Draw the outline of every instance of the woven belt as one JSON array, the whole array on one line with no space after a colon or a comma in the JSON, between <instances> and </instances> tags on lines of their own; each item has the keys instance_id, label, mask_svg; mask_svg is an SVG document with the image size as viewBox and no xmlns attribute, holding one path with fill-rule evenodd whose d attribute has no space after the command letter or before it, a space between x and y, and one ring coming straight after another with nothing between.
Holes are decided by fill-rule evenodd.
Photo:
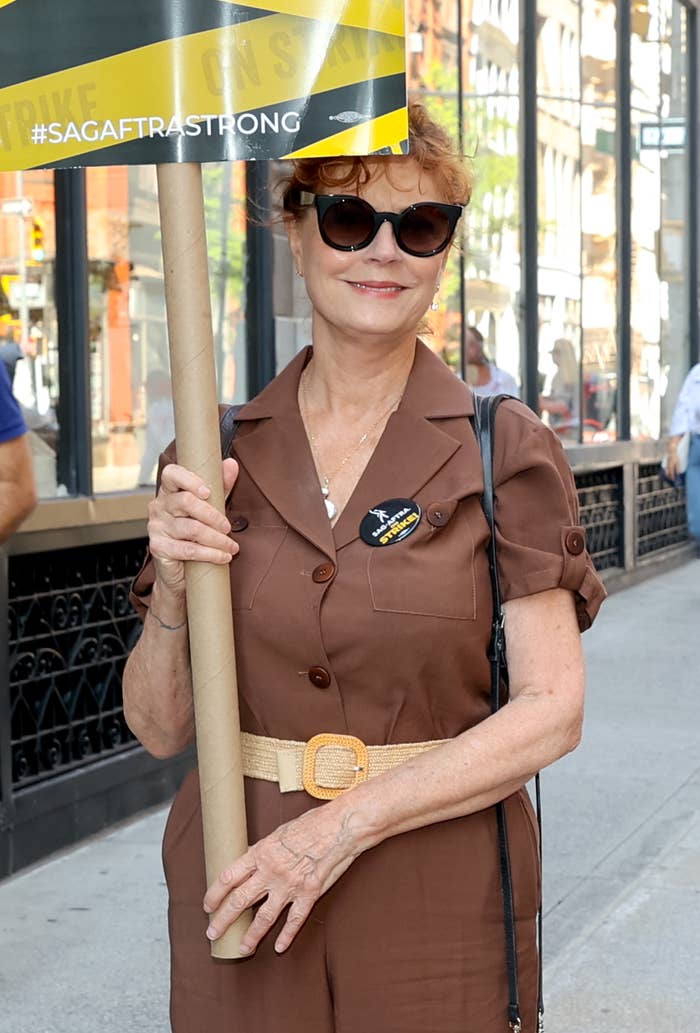
<instances>
[{"instance_id":1,"label":"woven belt","mask_svg":"<svg viewBox=\"0 0 700 1033\"><path fill-rule=\"evenodd\" d=\"M303 790L318 799L331 799L369 778L375 777L428 750L442 744L446 739L413 743L368 746L361 740L353 736L322 732L305 742L259 736L243 732L241 736L244 776L277 782L282 793Z\"/></svg>"}]
</instances>

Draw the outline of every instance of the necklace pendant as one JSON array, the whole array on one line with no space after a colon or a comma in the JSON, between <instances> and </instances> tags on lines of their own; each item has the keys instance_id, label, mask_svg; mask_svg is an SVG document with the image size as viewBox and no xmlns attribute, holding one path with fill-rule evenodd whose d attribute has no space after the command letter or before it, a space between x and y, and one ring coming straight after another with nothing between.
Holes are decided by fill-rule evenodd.
<instances>
[{"instance_id":1,"label":"necklace pendant","mask_svg":"<svg viewBox=\"0 0 700 1033\"><path fill-rule=\"evenodd\" d=\"M337 508L336 506L329 497L330 488L328 479L324 477L324 481L321 487L321 492L326 510L329 520L332 520L335 516L337 512Z\"/></svg>"}]
</instances>

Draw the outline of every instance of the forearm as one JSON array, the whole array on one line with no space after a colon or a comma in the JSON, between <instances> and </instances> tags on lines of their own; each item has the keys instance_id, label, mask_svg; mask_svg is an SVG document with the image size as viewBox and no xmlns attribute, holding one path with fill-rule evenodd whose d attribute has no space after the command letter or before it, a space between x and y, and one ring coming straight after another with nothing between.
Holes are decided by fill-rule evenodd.
<instances>
[{"instance_id":1,"label":"forearm","mask_svg":"<svg viewBox=\"0 0 700 1033\"><path fill-rule=\"evenodd\" d=\"M467 815L492 805L523 786L535 773L574 748L580 738L580 713L566 713L541 696L522 693L495 715L447 743L421 755L383 775L367 782L332 802L353 829L362 851L392 836L433 823Z\"/></svg>"},{"instance_id":2,"label":"forearm","mask_svg":"<svg viewBox=\"0 0 700 1033\"><path fill-rule=\"evenodd\" d=\"M128 659L123 676L124 711L127 723L134 734L149 752L158 757L165 758L181 752L194 738L193 696L185 598L162 589L156 580L141 636Z\"/></svg>"},{"instance_id":3,"label":"forearm","mask_svg":"<svg viewBox=\"0 0 700 1033\"><path fill-rule=\"evenodd\" d=\"M36 506L36 494L32 483L19 483L0 480L0 541L3 541L16 531L21 524Z\"/></svg>"}]
</instances>

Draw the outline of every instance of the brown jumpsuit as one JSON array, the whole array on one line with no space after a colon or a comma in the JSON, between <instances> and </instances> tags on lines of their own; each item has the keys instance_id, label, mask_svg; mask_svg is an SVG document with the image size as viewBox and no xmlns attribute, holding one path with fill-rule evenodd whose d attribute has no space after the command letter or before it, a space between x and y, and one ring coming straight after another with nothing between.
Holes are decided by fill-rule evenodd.
<instances>
[{"instance_id":1,"label":"brown jumpsuit","mask_svg":"<svg viewBox=\"0 0 700 1033\"><path fill-rule=\"evenodd\" d=\"M228 511L241 549L231 568L242 729L285 739L305 740L322 731L353 734L369 745L451 738L489 716L488 649L492 607L486 551L487 526L480 504L481 462L471 423L472 393L419 341L407 388L346 508L332 529L327 519L297 402L297 382L311 352L302 352L272 384L242 409L234 451L241 469ZM272 932L249 960L230 962L211 960L202 903L205 885L198 785L194 771L186 779L173 805L163 843L172 951L171 1013L173 1033L506 1033L507 985L495 808L392 837L359 858L318 903L288 952L277 957ZM605 594L584 548L572 475L557 438L521 403L505 402L497 417L495 459L499 563L505 600L561 586L575 592L581 629L588 627ZM525 789L506 800L517 922L520 994L524 1033L536 1030L537 960L534 923L540 896L536 821ZM246 779L250 843L319 802L302 792L280 793L276 784ZM395 497L414 499L423 513L415 533L387 547L370 547L357 532L367 510ZM133 600L143 614L154 573L149 559L134 584Z\"/></svg>"}]
</instances>

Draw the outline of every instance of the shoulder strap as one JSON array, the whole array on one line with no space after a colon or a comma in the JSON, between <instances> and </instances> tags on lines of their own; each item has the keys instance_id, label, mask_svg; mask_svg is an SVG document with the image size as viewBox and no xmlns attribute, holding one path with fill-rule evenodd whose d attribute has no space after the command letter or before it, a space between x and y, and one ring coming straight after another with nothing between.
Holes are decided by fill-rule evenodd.
<instances>
[{"instance_id":1,"label":"shoulder strap","mask_svg":"<svg viewBox=\"0 0 700 1033\"><path fill-rule=\"evenodd\" d=\"M482 459L484 486L482 498L482 507L490 529L488 552L493 604L493 613L492 636L490 647L493 677L492 682L492 711L498 710L500 705L500 687L502 682L507 683L507 670L501 594L497 563L495 521L495 494L493 474L493 441L496 412L500 403L511 396L504 394L483 396L474 394L474 427Z\"/></svg>"},{"instance_id":2,"label":"shoulder strap","mask_svg":"<svg viewBox=\"0 0 700 1033\"><path fill-rule=\"evenodd\" d=\"M221 450L222 458L227 458L230 454L232 444L238 430L237 415L242 407L240 404L228 407L220 418L220 430Z\"/></svg>"},{"instance_id":3,"label":"shoulder strap","mask_svg":"<svg viewBox=\"0 0 700 1033\"><path fill-rule=\"evenodd\" d=\"M496 412L502 401L513 396L505 394L483 396L474 394L474 429L481 453L484 484L482 507L490 529L488 553L493 602L492 632L490 646L492 712L499 710L501 699L501 686L508 683L504 622L497 561L495 513L495 492L493 470L493 444ZM515 1033L520 1033L521 1027L519 1004L515 918L505 807L502 800L496 806L503 901L509 995L508 1017L511 1030ZM538 1030L543 1031L542 954L542 906L541 901L538 916L539 981L538 992ZM542 840L539 773L535 778L539 840L540 868L542 863Z\"/></svg>"}]
</instances>

